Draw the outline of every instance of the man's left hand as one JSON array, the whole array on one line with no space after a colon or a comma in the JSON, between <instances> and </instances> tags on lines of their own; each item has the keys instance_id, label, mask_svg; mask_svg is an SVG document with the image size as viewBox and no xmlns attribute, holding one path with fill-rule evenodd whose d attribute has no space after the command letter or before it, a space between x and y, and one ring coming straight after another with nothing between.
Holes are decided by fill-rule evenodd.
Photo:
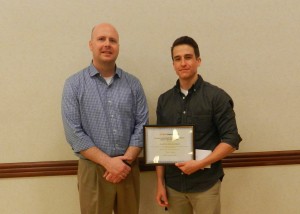
<instances>
[{"instance_id":1,"label":"man's left hand","mask_svg":"<svg viewBox=\"0 0 300 214\"><path fill-rule=\"evenodd\" d=\"M189 175L201 169L202 170L203 170L205 166L202 166L201 161L191 160L190 161L182 162L175 163L175 167L176 166L185 174Z\"/></svg>"}]
</instances>

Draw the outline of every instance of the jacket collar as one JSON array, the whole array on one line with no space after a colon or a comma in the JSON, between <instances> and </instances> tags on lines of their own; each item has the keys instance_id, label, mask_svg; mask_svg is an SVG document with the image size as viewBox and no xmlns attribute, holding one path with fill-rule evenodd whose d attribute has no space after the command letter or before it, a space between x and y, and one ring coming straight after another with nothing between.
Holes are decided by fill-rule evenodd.
<instances>
[{"instance_id":1,"label":"jacket collar","mask_svg":"<svg viewBox=\"0 0 300 214\"><path fill-rule=\"evenodd\" d=\"M201 75L198 74L198 78L197 80L188 91L190 92L188 93L193 93L191 92L195 91L199 90L204 80L203 79L201 76ZM174 89L177 93L181 93L179 79L176 82L176 86L175 84Z\"/></svg>"}]
</instances>

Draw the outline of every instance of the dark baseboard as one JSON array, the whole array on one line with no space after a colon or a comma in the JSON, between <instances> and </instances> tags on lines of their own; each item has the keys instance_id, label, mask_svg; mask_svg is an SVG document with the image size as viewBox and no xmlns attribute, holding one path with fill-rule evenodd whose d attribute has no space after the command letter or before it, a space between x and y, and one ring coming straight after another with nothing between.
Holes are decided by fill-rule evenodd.
<instances>
[{"instance_id":1,"label":"dark baseboard","mask_svg":"<svg viewBox=\"0 0 300 214\"><path fill-rule=\"evenodd\" d=\"M41 176L48 176L71 175L77 175L77 168L78 160L64 160L62 161L54 161L34 162L12 163L0 163L0 178L32 177ZM224 168L235 167L268 166L275 165L285 165L300 164L300 150L290 150L288 151L276 151L258 152L254 152L234 153L230 155L222 160L223 166ZM154 166L145 165L143 158L140 158L140 171L151 171L156 170Z\"/></svg>"}]
</instances>

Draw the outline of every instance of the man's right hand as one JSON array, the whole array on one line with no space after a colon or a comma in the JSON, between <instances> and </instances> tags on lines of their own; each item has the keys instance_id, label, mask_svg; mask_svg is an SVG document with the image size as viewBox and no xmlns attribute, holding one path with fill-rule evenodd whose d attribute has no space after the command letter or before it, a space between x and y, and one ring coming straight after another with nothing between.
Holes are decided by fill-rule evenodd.
<instances>
[{"instance_id":1,"label":"man's right hand","mask_svg":"<svg viewBox=\"0 0 300 214\"><path fill-rule=\"evenodd\" d=\"M166 188L162 185L158 185L157 187L156 200L158 204L159 205L163 207L167 207L169 206L168 201L167 195L166 192Z\"/></svg>"},{"instance_id":2,"label":"man's right hand","mask_svg":"<svg viewBox=\"0 0 300 214\"><path fill-rule=\"evenodd\" d=\"M103 177L108 181L112 183L118 183L122 180L126 178L129 173L130 173L131 169L128 165L122 161L126 159L122 156L117 156L119 157L114 157L110 159L104 167L105 167L107 171L104 173Z\"/></svg>"}]
</instances>

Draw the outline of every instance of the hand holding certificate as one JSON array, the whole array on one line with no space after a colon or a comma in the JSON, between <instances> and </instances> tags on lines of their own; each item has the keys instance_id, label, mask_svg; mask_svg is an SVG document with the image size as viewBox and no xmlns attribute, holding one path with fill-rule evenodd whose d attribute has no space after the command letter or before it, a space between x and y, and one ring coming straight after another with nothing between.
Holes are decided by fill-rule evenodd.
<instances>
[{"instance_id":1,"label":"hand holding certificate","mask_svg":"<svg viewBox=\"0 0 300 214\"><path fill-rule=\"evenodd\" d=\"M191 160L195 159L194 146L194 127L191 125L182 125L180 126L144 126L144 155L146 164L173 164L179 162Z\"/></svg>"}]
</instances>

